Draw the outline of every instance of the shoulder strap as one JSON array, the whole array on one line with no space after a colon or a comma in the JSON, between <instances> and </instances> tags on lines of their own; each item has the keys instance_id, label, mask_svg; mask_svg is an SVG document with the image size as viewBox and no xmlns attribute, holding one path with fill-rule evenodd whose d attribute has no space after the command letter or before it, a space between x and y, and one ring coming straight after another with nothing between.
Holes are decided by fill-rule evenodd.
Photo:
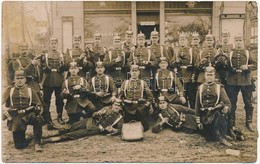
<instances>
[{"instance_id":1,"label":"shoulder strap","mask_svg":"<svg viewBox=\"0 0 260 164\"><path fill-rule=\"evenodd\" d=\"M123 66L125 66L126 57L125 56L125 52L123 51L121 51L123 55Z\"/></svg>"},{"instance_id":2,"label":"shoulder strap","mask_svg":"<svg viewBox=\"0 0 260 164\"><path fill-rule=\"evenodd\" d=\"M13 86L10 90L10 103L13 108L14 103L13 105L13 103L12 96L13 98L13 93L15 88Z\"/></svg>"},{"instance_id":3,"label":"shoulder strap","mask_svg":"<svg viewBox=\"0 0 260 164\"><path fill-rule=\"evenodd\" d=\"M106 85L105 83L106 87L106 92L108 92L109 88L109 76L105 75L106 81Z\"/></svg>"},{"instance_id":4,"label":"shoulder strap","mask_svg":"<svg viewBox=\"0 0 260 164\"><path fill-rule=\"evenodd\" d=\"M151 54L151 50L149 48L148 50L148 62L150 62Z\"/></svg>"},{"instance_id":5,"label":"shoulder strap","mask_svg":"<svg viewBox=\"0 0 260 164\"><path fill-rule=\"evenodd\" d=\"M233 51L231 51L229 56L230 60L230 66L233 67L232 61Z\"/></svg>"},{"instance_id":6,"label":"shoulder strap","mask_svg":"<svg viewBox=\"0 0 260 164\"><path fill-rule=\"evenodd\" d=\"M249 51L247 50L245 50L247 59L246 61L246 65L248 65L249 59Z\"/></svg>"},{"instance_id":7,"label":"shoulder strap","mask_svg":"<svg viewBox=\"0 0 260 164\"><path fill-rule=\"evenodd\" d=\"M173 77L173 73L174 72L170 71L170 75L171 81L170 85L172 86L173 85L174 75Z\"/></svg>"},{"instance_id":8,"label":"shoulder strap","mask_svg":"<svg viewBox=\"0 0 260 164\"><path fill-rule=\"evenodd\" d=\"M193 61L193 57L192 48L189 49L190 59L190 63L191 65Z\"/></svg>"},{"instance_id":9,"label":"shoulder strap","mask_svg":"<svg viewBox=\"0 0 260 164\"><path fill-rule=\"evenodd\" d=\"M155 79L157 84L157 87L161 87L159 85L159 71L157 71L155 75Z\"/></svg>"},{"instance_id":10,"label":"shoulder strap","mask_svg":"<svg viewBox=\"0 0 260 164\"><path fill-rule=\"evenodd\" d=\"M48 66L48 53L46 53L45 56L46 65Z\"/></svg>"},{"instance_id":11,"label":"shoulder strap","mask_svg":"<svg viewBox=\"0 0 260 164\"><path fill-rule=\"evenodd\" d=\"M95 76L91 79L94 92L95 93L96 93L95 82Z\"/></svg>"},{"instance_id":12,"label":"shoulder strap","mask_svg":"<svg viewBox=\"0 0 260 164\"><path fill-rule=\"evenodd\" d=\"M84 81L83 77L80 77L80 85L83 86L84 85Z\"/></svg>"},{"instance_id":13,"label":"shoulder strap","mask_svg":"<svg viewBox=\"0 0 260 164\"><path fill-rule=\"evenodd\" d=\"M64 57L62 53L59 53L59 54L61 61L59 62L64 62ZM73 59L72 57L73 61L75 60Z\"/></svg>"},{"instance_id":14,"label":"shoulder strap","mask_svg":"<svg viewBox=\"0 0 260 164\"><path fill-rule=\"evenodd\" d=\"M20 69L24 69L24 67L22 65L20 60L18 59L15 60L18 62Z\"/></svg>"},{"instance_id":15,"label":"shoulder strap","mask_svg":"<svg viewBox=\"0 0 260 164\"><path fill-rule=\"evenodd\" d=\"M143 100L143 96L144 86L144 82L145 81L141 80L141 97Z\"/></svg>"},{"instance_id":16,"label":"shoulder strap","mask_svg":"<svg viewBox=\"0 0 260 164\"><path fill-rule=\"evenodd\" d=\"M199 93L200 103L203 108L204 106L202 102L202 95L204 84L201 84L200 88L199 86Z\"/></svg>"},{"instance_id":17,"label":"shoulder strap","mask_svg":"<svg viewBox=\"0 0 260 164\"><path fill-rule=\"evenodd\" d=\"M28 88L29 100L30 98L29 105L30 107L32 103L32 89L28 87L27 90Z\"/></svg>"},{"instance_id":18,"label":"shoulder strap","mask_svg":"<svg viewBox=\"0 0 260 164\"><path fill-rule=\"evenodd\" d=\"M200 61L202 58L202 49L200 52Z\"/></svg>"},{"instance_id":19,"label":"shoulder strap","mask_svg":"<svg viewBox=\"0 0 260 164\"><path fill-rule=\"evenodd\" d=\"M216 88L217 98L215 105L215 107L218 103L220 98L220 86L221 88L220 84L216 84Z\"/></svg>"},{"instance_id":20,"label":"shoulder strap","mask_svg":"<svg viewBox=\"0 0 260 164\"><path fill-rule=\"evenodd\" d=\"M110 49L109 54L109 60L111 63L112 57L112 51Z\"/></svg>"},{"instance_id":21,"label":"shoulder strap","mask_svg":"<svg viewBox=\"0 0 260 164\"><path fill-rule=\"evenodd\" d=\"M69 93L68 83L68 80L67 78L64 82L66 88Z\"/></svg>"},{"instance_id":22,"label":"shoulder strap","mask_svg":"<svg viewBox=\"0 0 260 164\"><path fill-rule=\"evenodd\" d=\"M70 56L73 61L74 61L72 53L72 50L70 50L69 53Z\"/></svg>"},{"instance_id":23,"label":"shoulder strap","mask_svg":"<svg viewBox=\"0 0 260 164\"><path fill-rule=\"evenodd\" d=\"M129 82L129 80L127 80L125 81L124 90L124 95L126 98L126 93Z\"/></svg>"},{"instance_id":24,"label":"shoulder strap","mask_svg":"<svg viewBox=\"0 0 260 164\"><path fill-rule=\"evenodd\" d=\"M164 47L162 46L160 46L161 56L162 58L164 56L163 52L165 51L163 51Z\"/></svg>"}]
</instances>

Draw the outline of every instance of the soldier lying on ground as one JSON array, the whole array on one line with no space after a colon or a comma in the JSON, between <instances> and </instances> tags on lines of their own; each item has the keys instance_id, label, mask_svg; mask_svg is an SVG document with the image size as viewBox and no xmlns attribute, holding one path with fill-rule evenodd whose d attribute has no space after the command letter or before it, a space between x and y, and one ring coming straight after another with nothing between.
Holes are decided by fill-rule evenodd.
<instances>
[{"instance_id":1,"label":"soldier lying on ground","mask_svg":"<svg viewBox=\"0 0 260 164\"><path fill-rule=\"evenodd\" d=\"M171 104L167 102L165 97L164 96L160 96L159 99L159 108L160 110L159 117L156 122L156 123L152 129L152 132L155 133L159 133L165 127L170 127L175 131L182 131L188 133L194 133L192 132L196 131L197 127L194 108L193 110L185 106L173 104Z\"/></svg>"},{"instance_id":2,"label":"soldier lying on ground","mask_svg":"<svg viewBox=\"0 0 260 164\"><path fill-rule=\"evenodd\" d=\"M93 114L93 117L84 119L73 124L72 124L70 128L65 130L63 129L60 130L55 133L51 133L44 137L51 137L42 140L42 143L48 143L57 142L61 141L72 140L94 135L101 134L115 135L120 134L122 125L123 123L123 118L121 112L122 112L121 101L120 99L116 99L112 106L109 106L105 107L98 111Z\"/></svg>"}]
</instances>

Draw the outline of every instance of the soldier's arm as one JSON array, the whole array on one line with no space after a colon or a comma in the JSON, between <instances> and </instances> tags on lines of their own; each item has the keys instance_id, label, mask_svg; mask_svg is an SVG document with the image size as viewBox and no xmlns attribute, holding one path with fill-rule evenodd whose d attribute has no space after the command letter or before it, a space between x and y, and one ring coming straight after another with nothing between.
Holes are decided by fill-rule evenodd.
<instances>
[{"instance_id":1,"label":"soldier's arm","mask_svg":"<svg viewBox=\"0 0 260 164\"><path fill-rule=\"evenodd\" d=\"M157 119L155 124L152 128L152 132L154 133L158 133L163 130L163 125L162 120L159 116L158 119Z\"/></svg>"},{"instance_id":2,"label":"soldier's arm","mask_svg":"<svg viewBox=\"0 0 260 164\"><path fill-rule=\"evenodd\" d=\"M199 95L200 97L199 88L202 86L200 85L197 90L196 98L195 105L195 110L196 120L199 119L200 121L200 110L201 106L200 101L200 99Z\"/></svg>"},{"instance_id":3,"label":"soldier's arm","mask_svg":"<svg viewBox=\"0 0 260 164\"><path fill-rule=\"evenodd\" d=\"M32 64L28 64L24 69L25 74L26 72L26 75L32 75L32 71L34 68L33 64L31 63Z\"/></svg>"},{"instance_id":4,"label":"soldier's arm","mask_svg":"<svg viewBox=\"0 0 260 164\"><path fill-rule=\"evenodd\" d=\"M223 102L224 105L229 108L230 111L231 107L231 103L229 97L228 97L223 85L222 85L220 89L220 98L219 102Z\"/></svg>"},{"instance_id":5,"label":"soldier's arm","mask_svg":"<svg viewBox=\"0 0 260 164\"><path fill-rule=\"evenodd\" d=\"M179 113L180 112L186 113L195 114L195 110L183 105L175 104L171 104L175 110L176 109Z\"/></svg>"},{"instance_id":6,"label":"soldier's arm","mask_svg":"<svg viewBox=\"0 0 260 164\"><path fill-rule=\"evenodd\" d=\"M133 53L131 53L129 58L128 59L128 64L127 62L128 67L132 67L131 66L133 63Z\"/></svg>"},{"instance_id":7,"label":"soldier's arm","mask_svg":"<svg viewBox=\"0 0 260 164\"><path fill-rule=\"evenodd\" d=\"M110 62L109 54L109 52L106 56L105 54L104 61L104 66L107 68L109 68L115 65L116 63L112 60ZM112 56L110 57L112 58Z\"/></svg>"},{"instance_id":8,"label":"soldier's arm","mask_svg":"<svg viewBox=\"0 0 260 164\"><path fill-rule=\"evenodd\" d=\"M9 86L5 91L3 95L2 96L2 105L5 104L7 108L8 107L10 106L10 98L9 100L10 96L10 91L11 87Z\"/></svg>"},{"instance_id":9,"label":"soldier's arm","mask_svg":"<svg viewBox=\"0 0 260 164\"><path fill-rule=\"evenodd\" d=\"M118 92L118 97L120 98L124 97L124 92L126 80L122 83L120 90L119 94Z\"/></svg>"},{"instance_id":10,"label":"soldier's arm","mask_svg":"<svg viewBox=\"0 0 260 164\"><path fill-rule=\"evenodd\" d=\"M251 55L251 54L250 52L248 64L248 69L251 71L253 71L257 69L257 65L256 61L254 61Z\"/></svg>"},{"instance_id":11,"label":"soldier's arm","mask_svg":"<svg viewBox=\"0 0 260 164\"><path fill-rule=\"evenodd\" d=\"M184 96L184 93L183 86L179 79L175 73L173 73L174 77L177 77L173 79L175 80L175 84L179 92L179 96Z\"/></svg>"},{"instance_id":12,"label":"soldier's arm","mask_svg":"<svg viewBox=\"0 0 260 164\"><path fill-rule=\"evenodd\" d=\"M158 64L159 60L158 62L157 59L156 59L154 54L151 52L151 55L150 60L151 66L159 65Z\"/></svg>"},{"instance_id":13,"label":"soldier's arm","mask_svg":"<svg viewBox=\"0 0 260 164\"><path fill-rule=\"evenodd\" d=\"M145 81L144 84L144 91L148 102L151 103L152 103L153 99L153 95L149 87Z\"/></svg>"},{"instance_id":14,"label":"soldier's arm","mask_svg":"<svg viewBox=\"0 0 260 164\"><path fill-rule=\"evenodd\" d=\"M112 94L112 96L117 96L117 89L115 85L114 81L110 76L109 79L109 89Z\"/></svg>"}]
</instances>

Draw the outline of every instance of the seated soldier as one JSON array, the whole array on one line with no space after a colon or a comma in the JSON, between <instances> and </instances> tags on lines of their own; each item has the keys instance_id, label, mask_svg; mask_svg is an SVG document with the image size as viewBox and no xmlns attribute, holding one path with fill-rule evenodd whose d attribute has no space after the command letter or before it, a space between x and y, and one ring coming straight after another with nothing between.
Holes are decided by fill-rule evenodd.
<instances>
[{"instance_id":1,"label":"seated soldier","mask_svg":"<svg viewBox=\"0 0 260 164\"><path fill-rule=\"evenodd\" d=\"M195 112L194 110L187 107L181 105L177 105L168 103L166 98L164 96L160 96L159 99L159 108L160 110L159 117L156 122L156 123L152 129L152 132L155 133L159 133L163 128L168 126L172 128L173 131L182 131L188 133L192 133L196 131L197 127L195 116Z\"/></svg>"},{"instance_id":2,"label":"seated soldier","mask_svg":"<svg viewBox=\"0 0 260 164\"><path fill-rule=\"evenodd\" d=\"M139 69L138 65L132 65L131 68L131 72L130 70L131 77L130 79L123 82L119 96L122 96L124 100L124 115L124 122L129 122L133 120L140 121L141 121L142 124L144 128L144 131L147 131L149 128L148 120L149 118L149 112L150 104L153 98L153 96L147 84L144 80L139 79L140 70Z\"/></svg>"},{"instance_id":3,"label":"seated soldier","mask_svg":"<svg viewBox=\"0 0 260 164\"><path fill-rule=\"evenodd\" d=\"M196 115L196 121L200 130L204 130L202 132L207 141L218 141L226 146L233 146L226 140L227 128L227 120L225 116L228 114L231 104L229 99L222 85L215 82L215 68L210 66L205 68L205 80L207 81L200 85L197 92L195 109Z\"/></svg>"},{"instance_id":4,"label":"seated soldier","mask_svg":"<svg viewBox=\"0 0 260 164\"><path fill-rule=\"evenodd\" d=\"M69 119L67 123L68 124L72 124L80 120L81 115L82 117L82 112L85 111L89 116L90 117L96 109L94 105L90 102L88 98L90 95L90 86L88 82L84 79L78 75L79 71L78 65L76 62L72 62L71 61L69 70L70 74L70 77L63 82L62 91L63 89L62 96L63 98L68 100L67 101L65 107L68 113Z\"/></svg>"},{"instance_id":5,"label":"seated soldier","mask_svg":"<svg viewBox=\"0 0 260 164\"><path fill-rule=\"evenodd\" d=\"M3 110L3 120L7 119L7 125L9 130L13 132L14 145L16 149L22 149L28 146L28 142L25 137L25 132L27 129L27 125L33 125L33 132L35 144L35 151L43 151L40 145L41 143L42 130L43 120L41 116L42 112L42 105L35 91L26 85L26 76L23 70L19 70L15 72L14 86L10 87L4 92L3 99L3 103L8 108Z\"/></svg>"},{"instance_id":6,"label":"seated soldier","mask_svg":"<svg viewBox=\"0 0 260 164\"><path fill-rule=\"evenodd\" d=\"M119 99L116 99L112 106L109 106L105 107L98 111L93 114L93 117L84 119L73 124L71 126L68 130L61 129L61 130L51 134L46 137L51 137L42 140L43 143L49 143L62 141L71 140L82 138L88 136L96 135L102 133L100 134L115 135L120 134L123 122L121 102L123 102Z\"/></svg>"}]
</instances>

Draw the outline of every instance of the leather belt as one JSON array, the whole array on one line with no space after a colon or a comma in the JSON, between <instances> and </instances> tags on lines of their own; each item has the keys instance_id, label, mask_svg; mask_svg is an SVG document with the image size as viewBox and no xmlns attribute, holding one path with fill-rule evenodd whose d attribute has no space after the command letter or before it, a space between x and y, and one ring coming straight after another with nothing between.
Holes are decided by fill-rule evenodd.
<instances>
[{"instance_id":1,"label":"leather belt","mask_svg":"<svg viewBox=\"0 0 260 164\"><path fill-rule=\"evenodd\" d=\"M236 71L237 73L241 73L243 71L241 69L237 69Z\"/></svg>"},{"instance_id":2,"label":"leather belt","mask_svg":"<svg viewBox=\"0 0 260 164\"><path fill-rule=\"evenodd\" d=\"M180 68L185 69L187 69L187 66L180 66Z\"/></svg>"},{"instance_id":3,"label":"leather belt","mask_svg":"<svg viewBox=\"0 0 260 164\"><path fill-rule=\"evenodd\" d=\"M115 70L121 70L123 68L119 67L115 67Z\"/></svg>"},{"instance_id":4,"label":"leather belt","mask_svg":"<svg viewBox=\"0 0 260 164\"><path fill-rule=\"evenodd\" d=\"M77 94L72 97L76 98L79 98L80 96L81 95Z\"/></svg>"},{"instance_id":5,"label":"leather belt","mask_svg":"<svg viewBox=\"0 0 260 164\"><path fill-rule=\"evenodd\" d=\"M145 69L145 66L139 66L139 69Z\"/></svg>"},{"instance_id":6,"label":"leather belt","mask_svg":"<svg viewBox=\"0 0 260 164\"><path fill-rule=\"evenodd\" d=\"M57 69L51 69L52 72L57 72Z\"/></svg>"}]
</instances>

